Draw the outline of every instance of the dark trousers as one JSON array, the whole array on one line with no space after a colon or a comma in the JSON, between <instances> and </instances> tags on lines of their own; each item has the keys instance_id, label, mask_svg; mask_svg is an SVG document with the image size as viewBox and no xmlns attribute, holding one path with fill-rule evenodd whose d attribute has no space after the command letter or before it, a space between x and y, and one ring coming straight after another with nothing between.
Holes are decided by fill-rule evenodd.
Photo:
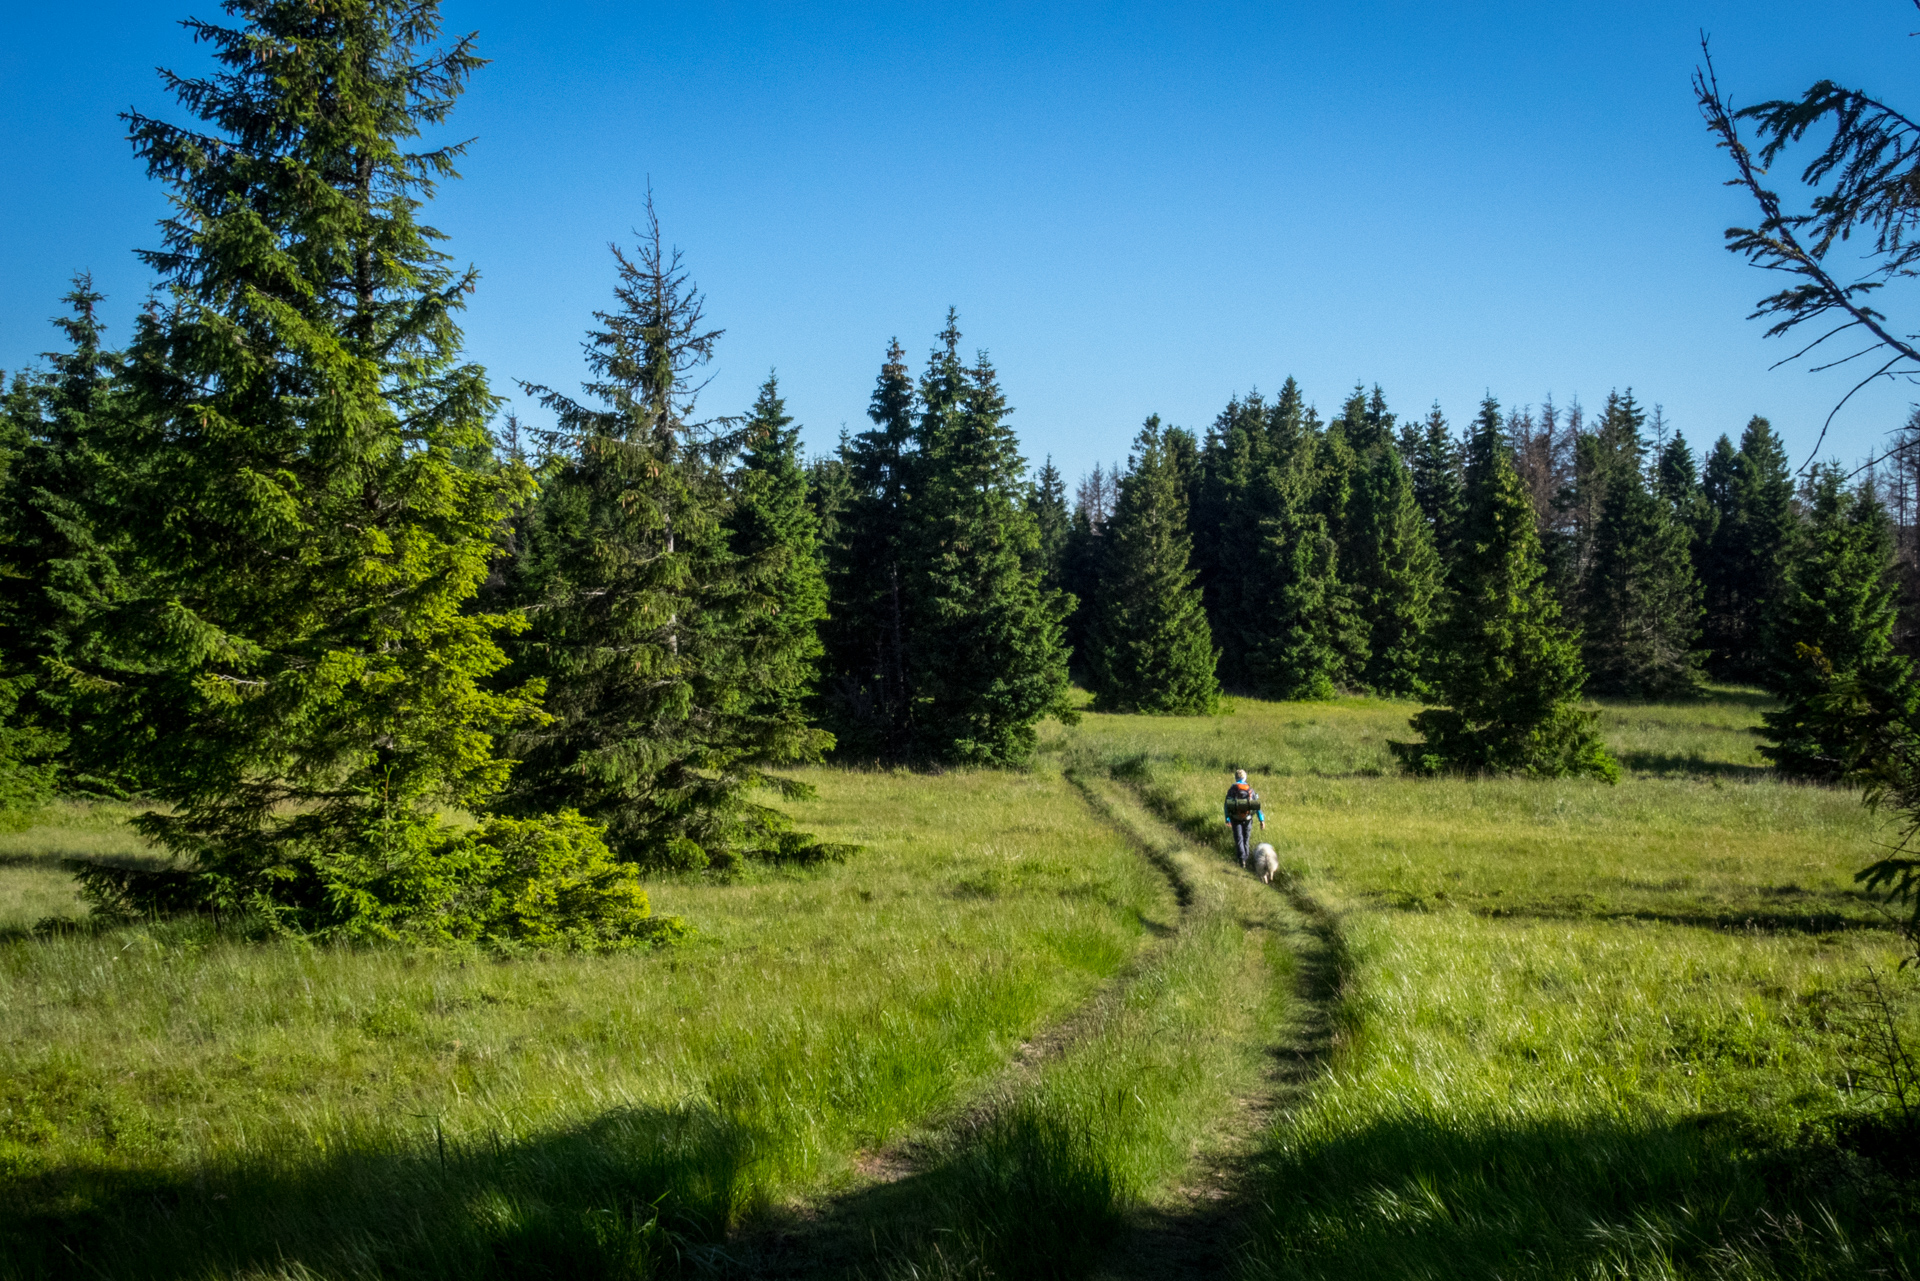
<instances>
[{"instance_id":1,"label":"dark trousers","mask_svg":"<svg viewBox=\"0 0 1920 1281\"><path fill-rule=\"evenodd\" d=\"M1250 857L1250 847L1252 819L1244 821L1230 821L1239 862L1243 867L1247 865Z\"/></svg>"}]
</instances>

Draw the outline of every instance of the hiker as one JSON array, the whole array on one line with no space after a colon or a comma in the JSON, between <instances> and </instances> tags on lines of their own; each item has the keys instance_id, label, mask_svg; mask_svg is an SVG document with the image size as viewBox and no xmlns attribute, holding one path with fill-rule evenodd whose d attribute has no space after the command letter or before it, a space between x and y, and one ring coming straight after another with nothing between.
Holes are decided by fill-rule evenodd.
<instances>
[{"instance_id":1,"label":"hiker","mask_svg":"<svg viewBox=\"0 0 1920 1281\"><path fill-rule=\"evenodd\" d=\"M1232 830L1239 862L1243 868L1247 866L1250 853L1250 837L1252 824L1257 818L1264 833L1264 816L1259 795L1249 786L1245 769L1235 769L1234 781L1227 790L1224 807L1225 820Z\"/></svg>"}]
</instances>

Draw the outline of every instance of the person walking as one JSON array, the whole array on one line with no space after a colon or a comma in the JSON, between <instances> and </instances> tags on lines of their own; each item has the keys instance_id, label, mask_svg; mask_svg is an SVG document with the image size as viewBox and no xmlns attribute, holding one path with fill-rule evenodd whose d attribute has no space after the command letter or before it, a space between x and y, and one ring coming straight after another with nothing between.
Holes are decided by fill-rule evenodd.
<instances>
[{"instance_id":1,"label":"person walking","mask_svg":"<svg viewBox=\"0 0 1920 1281\"><path fill-rule=\"evenodd\" d=\"M1249 864L1252 823L1257 819L1264 833L1264 816L1259 795L1249 786L1245 769L1235 769L1233 782L1227 790L1224 807L1225 820L1232 831L1239 862L1243 868Z\"/></svg>"}]
</instances>

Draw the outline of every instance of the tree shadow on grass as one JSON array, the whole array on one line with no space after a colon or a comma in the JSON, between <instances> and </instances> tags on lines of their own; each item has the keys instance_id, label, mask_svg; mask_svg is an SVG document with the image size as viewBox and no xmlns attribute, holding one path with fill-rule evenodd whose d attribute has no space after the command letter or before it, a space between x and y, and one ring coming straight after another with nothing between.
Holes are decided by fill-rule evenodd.
<instances>
[{"instance_id":1,"label":"tree shadow on grass","mask_svg":"<svg viewBox=\"0 0 1920 1281\"><path fill-rule=\"evenodd\" d=\"M1103 1128L1110 1117L1076 1115L1032 1098L1007 1098L940 1142L938 1148L910 1153L920 1170L856 1189L799 1217L771 1218L701 1261L706 1268L728 1278L793 1281L803 1278L1031 1278L1037 1281L1061 1281L1090 1275L1125 1228L1136 1198L1107 1152Z\"/></svg>"},{"instance_id":2,"label":"tree shadow on grass","mask_svg":"<svg viewBox=\"0 0 1920 1281\"><path fill-rule=\"evenodd\" d=\"M1264 1205L1246 1261L1249 1275L1279 1277L1455 1278L1668 1275L1839 1277L1882 1275L1875 1268L1920 1261L1912 1171L1893 1170L1830 1138L1784 1149L1730 1121L1711 1117L1671 1122L1596 1119L1472 1124L1411 1115L1386 1119L1329 1138L1289 1137L1267 1157L1257 1175Z\"/></svg>"},{"instance_id":3,"label":"tree shadow on grass","mask_svg":"<svg viewBox=\"0 0 1920 1281\"><path fill-rule=\"evenodd\" d=\"M36 1168L0 1148L0 1278L110 1277L158 1281L216 1276L403 1276L411 1278L639 1278L672 1273L702 1243L719 1241L750 1205L756 1137L707 1107L618 1109L584 1125L519 1142L442 1139L427 1120L422 1142L365 1145L315 1160L290 1151L283 1161L166 1170L129 1164L70 1162Z\"/></svg>"},{"instance_id":4,"label":"tree shadow on grass","mask_svg":"<svg viewBox=\"0 0 1920 1281\"><path fill-rule=\"evenodd\" d=\"M1859 912L1795 910L1782 907L1728 907L1720 909L1695 909L1623 908L1542 903L1487 905L1475 902L1466 908L1476 916L1497 920L1577 921L1598 923L1635 921L1735 933L1763 935L1821 935L1857 931L1893 931L1898 927L1884 915L1866 915L1867 905ZM1405 911L1431 910L1419 895L1403 894L1387 901L1389 906Z\"/></svg>"},{"instance_id":5,"label":"tree shadow on grass","mask_svg":"<svg viewBox=\"0 0 1920 1281\"><path fill-rule=\"evenodd\" d=\"M1776 777L1773 767L1712 760L1695 753L1640 751L1624 751L1617 754L1618 763L1631 772L1651 775L1732 779L1746 781L1755 781Z\"/></svg>"}]
</instances>

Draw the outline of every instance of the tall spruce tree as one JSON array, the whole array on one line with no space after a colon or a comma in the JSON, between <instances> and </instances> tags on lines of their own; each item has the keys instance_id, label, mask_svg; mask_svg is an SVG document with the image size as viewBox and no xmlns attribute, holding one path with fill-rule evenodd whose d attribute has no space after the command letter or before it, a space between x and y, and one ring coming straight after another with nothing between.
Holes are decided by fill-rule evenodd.
<instances>
[{"instance_id":1,"label":"tall spruce tree","mask_svg":"<svg viewBox=\"0 0 1920 1281\"><path fill-rule=\"evenodd\" d=\"M844 427L838 446L833 453L809 459L805 468L807 498L815 520L817 553L824 583L834 561L834 549L840 545L843 518L854 497L846 456L850 444Z\"/></svg>"},{"instance_id":2,"label":"tall spruce tree","mask_svg":"<svg viewBox=\"0 0 1920 1281\"><path fill-rule=\"evenodd\" d=\"M1211 425L1201 451L1198 499L1191 512L1195 541L1193 556L1214 638L1221 647L1228 684L1252 690L1245 662L1257 638L1266 577L1256 562L1259 539L1259 511L1254 492L1270 465L1272 451L1266 403L1257 391L1244 398L1234 397Z\"/></svg>"},{"instance_id":3,"label":"tall spruce tree","mask_svg":"<svg viewBox=\"0 0 1920 1281\"><path fill-rule=\"evenodd\" d=\"M1226 684L1261 696L1290 699L1330 697L1340 684L1359 682L1367 655L1366 629L1359 622L1351 592L1340 578L1337 530L1346 518L1355 460L1342 431L1325 432L1292 377L1271 404L1257 393L1232 400L1216 420L1199 452L1194 513L1195 556L1214 637L1223 651L1222 670Z\"/></svg>"},{"instance_id":4,"label":"tall spruce tree","mask_svg":"<svg viewBox=\"0 0 1920 1281\"><path fill-rule=\"evenodd\" d=\"M525 526L512 589L531 624L513 643L514 679L545 682L550 720L511 740L522 763L499 807L511 814L536 814L567 807L606 825L609 842L622 858L645 866L684 869L731 865L743 857L805 858L833 852L792 831L781 812L749 800L754 787L801 792L768 768L817 758L827 741L798 714L813 646L806 632L817 607L801 600L791 631L780 621L780 590L808 583L813 571L793 549L769 544L807 524L793 449L775 387L759 404L765 452L742 480L753 501L745 514L734 510L723 464L745 442L735 420L697 420L697 377L722 333L706 327L703 303L677 252L666 249L649 199L646 232L632 255L615 246L617 309L599 313L584 350L592 378L581 401L543 386L526 387L558 418L550 443L559 457Z\"/></svg>"},{"instance_id":5,"label":"tall spruce tree","mask_svg":"<svg viewBox=\"0 0 1920 1281\"><path fill-rule=\"evenodd\" d=\"M1443 566L1451 562L1464 506L1464 486L1461 450L1438 403L1417 426L1409 420L1401 429L1401 450L1409 469L1414 497L1431 531L1433 544Z\"/></svg>"},{"instance_id":6,"label":"tall spruce tree","mask_svg":"<svg viewBox=\"0 0 1920 1281\"><path fill-rule=\"evenodd\" d=\"M1066 501L1064 480L1049 456L1036 476L1027 497L1027 508L1034 518L1038 535L1037 555L1033 566L1045 590L1055 591L1064 589L1066 543L1071 529L1071 513Z\"/></svg>"},{"instance_id":7,"label":"tall spruce tree","mask_svg":"<svg viewBox=\"0 0 1920 1281\"><path fill-rule=\"evenodd\" d=\"M1855 753L1877 744L1887 735L1910 738L1920 727L1920 689L1909 660L1894 647L1897 601L1890 520L1869 484L1848 488L1837 465L1819 468L1810 482L1804 548L1790 579L1791 594L1774 634L1792 646L1793 659L1777 669L1783 707L1763 714L1769 744L1760 749L1783 773L1835 782L1853 769Z\"/></svg>"},{"instance_id":8,"label":"tall spruce tree","mask_svg":"<svg viewBox=\"0 0 1920 1281\"><path fill-rule=\"evenodd\" d=\"M957 318L951 313L920 384L921 487L908 508L909 598L908 684L914 704L914 756L965 764L1004 765L1026 761L1037 742L1036 722L1048 713L1068 715L1064 595L1044 591L1033 568L1039 537L1036 520L1025 506L1025 465L1006 419L1010 411L993 368L983 352L971 367L959 360Z\"/></svg>"},{"instance_id":9,"label":"tall spruce tree","mask_svg":"<svg viewBox=\"0 0 1920 1281\"><path fill-rule=\"evenodd\" d=\"M1644 700L1688 697L1698 691L1699 590L1692 570L1691 531L1676 517L1671 503L1650 487L1644 464L1643 414L1630 393L1610 396L1592 441L1585 484L1598 494L1597 510L1587 541L1586 570L1579 592L1590 691L1603 695Z\"/></svg>"},{"instance_id":10,"label":"tall spruce tree","mask_svg":"<svg viewBox=\"0 0 1920 1281\"><path fill-rule=\"evenodd\" d=\"M1060 586L1072 600L1065 624L1064 641L1070 652L1070 667L1081 680L1086 679L1087 640L1099 587L1104 529L1112 513L1114 484L1107 471L1098 462L1078 484L1062 553Z\"/></svg>"},{"instance_id":11,"label":"tall spruce tree","mask_svg":"<svg viewBox=\"0 0 1920 1281\"><path fill-rule=\"evenodd\" d=\"M1660 450L1656 463L1654 488L1668 506L1668 510L1687 532L1689 543L1689 559L1704 597L1701 567L1708 553L1715 522L1715 512L1708 498L1692 452L1683 434L1676 433Z\"/></svg>"},{"instance_id":12,"label":"tall spruce tree","mask_svg":"<svg viewBox=\"0 0 1920 1281\"><path fill-rule=\"evenodd\" d=\"M1792 638L1777 635L1775 626L1792 598L1790 583L1797 527L1785 449L1765 418L1755 416L1749 423L1729 464L1718 445L1708 461L1705 490L1715 509L1715 525L1702 569L1706 608L1703 644L1709 652L1708 668L1718 679L1755 683L1773 689L1785 668L1793 666Z\"/></svg>"},{"instance_id":13,"label":"tall spruce tree","mask_svg":"<svg viewBox=\"0 0 1920 1281\"><path fill-rule=\"evenodd\" d=\"M765 742L795 745L781 749L785 759L815 759L832 745L831 737L809 728L823 646L818 632L828 606L825 577L819 549L818 518L809 501L808 481L800 459L799 433L780 395L776 375L769 374L744 424L746 447L735 477L733 503L725 525L747 598L738 616L752 699L746 715L761 722L756 734Z\"/></svg>"},{"instance_id":14,"label":"tall spruce tree","mask_svg":"<svg viewBox=\"0 0 1920 1281\"><path fill-rule=\"evenodd\" d=\"M1087 664L1097 710L1209 716L1219 709L1219 686L1215 671L1218 659L1190 561L1192 541L1188 531L1187 480L1179 443L1154 415L1137 436L1105 539L1099 593L1094 603Z\"/></svg>"},{"instance_id":15,"label":"tall spruce tree","mask_svg":"<svg viewBox=\"0 0 1920 1281\"><path fill-rule=\"evenodd\" d=\"M65 350L45 354L50 368L18 378L0 413L19 447L0 483L0 677L10 684L15 701L6 719L15 733L37 745L33 754L12 753L39 779L50 779L51 752L58 747L66 791L122 795L139 788L142 753L133 747L142 737L120 707L103 706L98 686L62 677L82 665L99 673L110 665L92 628L118 594L125 539L110 506L123 483L115 474L140 459L122 459L101 450L115 415L127 413L124 357L105 348L97 310L102 297L83 274L65 298L71 313L55 322L68 342Z\"/></svg>"},{"instance_id":16,"label":"tall spruce tree","mask_svg":"<svg viewBox=\"0 0 1920 1281\"><path fill-rule=\"evenodd\" d=\"M185 127L137 113L127 116L135 149L170 194L161 247L142 255L167 292L139 321L127 371L131 402L100 448L141 463L114 507L138 584L107 608L95 629L112 643L116 694L141 730L159 809L137 824L186 865L168 876L102 869L87 878L94 894L128 907L190 902L248 908L295 928L381 933L447 925L446 895L473 893L479 868L505 866L437 817L441 807L484 808L510 771L494 737L537 716L537 687L488 687L504 658L494 638L511 620L469 608L497 553L497 532L527 486L523 470L487 465L492 399L481 368L461 361L456 315L476 277L452 269L419 214L437 179L453 176L459 146L408 151L411 138L444 122L479 59L468 39L437 49L438 9L430 0L349 0L323 6L228 0L235 26L188 22L223 69L213 77L167 79L198 123ZM612 911L629 922L645 900L631 881L593 871ZM550 833L579 868L605 853L575 819ZM533 827L488 830L482 841L546 839ZM495 928L465 913L459 930Z\"/></svg>"},{"instance_id":17,"label":"tall spruce tree","mask_svg":"<svg viewBox=\"0 0 1920 1281\"><path fill-rule=\"evenodd\" d=\"M919 458L914 419L916 392L901 344L890 342L868 409L874 428L841 445L849 494L829 561L829 617L825 629L827 677L823 694L827 721L844 755L904 761L912 752L914 713L908 677L908 623L907 506L916 489Z\"/></svg>"},{"instance_id":18,"label":"tall spruce tree","mask_svg":"<svg viewBox=\"0 0 1920 1281\"><path fill-rule=\"evenodd\" d=\"M1464 514L1449 579L1448 614L1436 636L1435 690L1447 705L1422 711L1409 722L1425 741L1391 745L1404 764L1414 772L1519 773L1543 778L1585 773L1613 782L1619 770L1597 738L1594 715L1578 707L1583 678L1578 639L1561 624L1559 608L1547 586L1532 502L1507 453L1497 401L1485 399L1467 445Z\"/></svg>"},{"instance_id":19,"label":"tall spruce tree","mask_svg":"<svg viewBox=\"0 0 1920 1281\"><path fill-rule=\"evenodd\" d=\"M1417 502L1412 479L1394 441L1394 416L1387 410L1382 391L1376 386L1367 398L1357 389L1344 408L1341 420L1348 445L1353 454L1352 480L1341 541L1340 576L1349 589L1367 633L1367 660L1359 679L1370 688L1384 694L1411 695L1423 692L1427 635L1432 625L1441 572L1432 532Z\"/></svg>"},{"instance_id":20,"label":"tall spruce tree","mask_svg":"<svg viewBox=\"0 0 1920 1281\"><path fill-rule=\"evenodd\" d=\"M1368 657L1366 633L1348 586L1340 578L1335 527L1345 517L1352 456L1341 434L1329 442L1294 380L1289 377L1268 414L1265 461L1245 494L1255 531L1238 629L1243 647L1241 669L1252 690L1265 696L1286 699L1330 698L1341 684L1356 683Z\"/></svg>"}]
</instances>

